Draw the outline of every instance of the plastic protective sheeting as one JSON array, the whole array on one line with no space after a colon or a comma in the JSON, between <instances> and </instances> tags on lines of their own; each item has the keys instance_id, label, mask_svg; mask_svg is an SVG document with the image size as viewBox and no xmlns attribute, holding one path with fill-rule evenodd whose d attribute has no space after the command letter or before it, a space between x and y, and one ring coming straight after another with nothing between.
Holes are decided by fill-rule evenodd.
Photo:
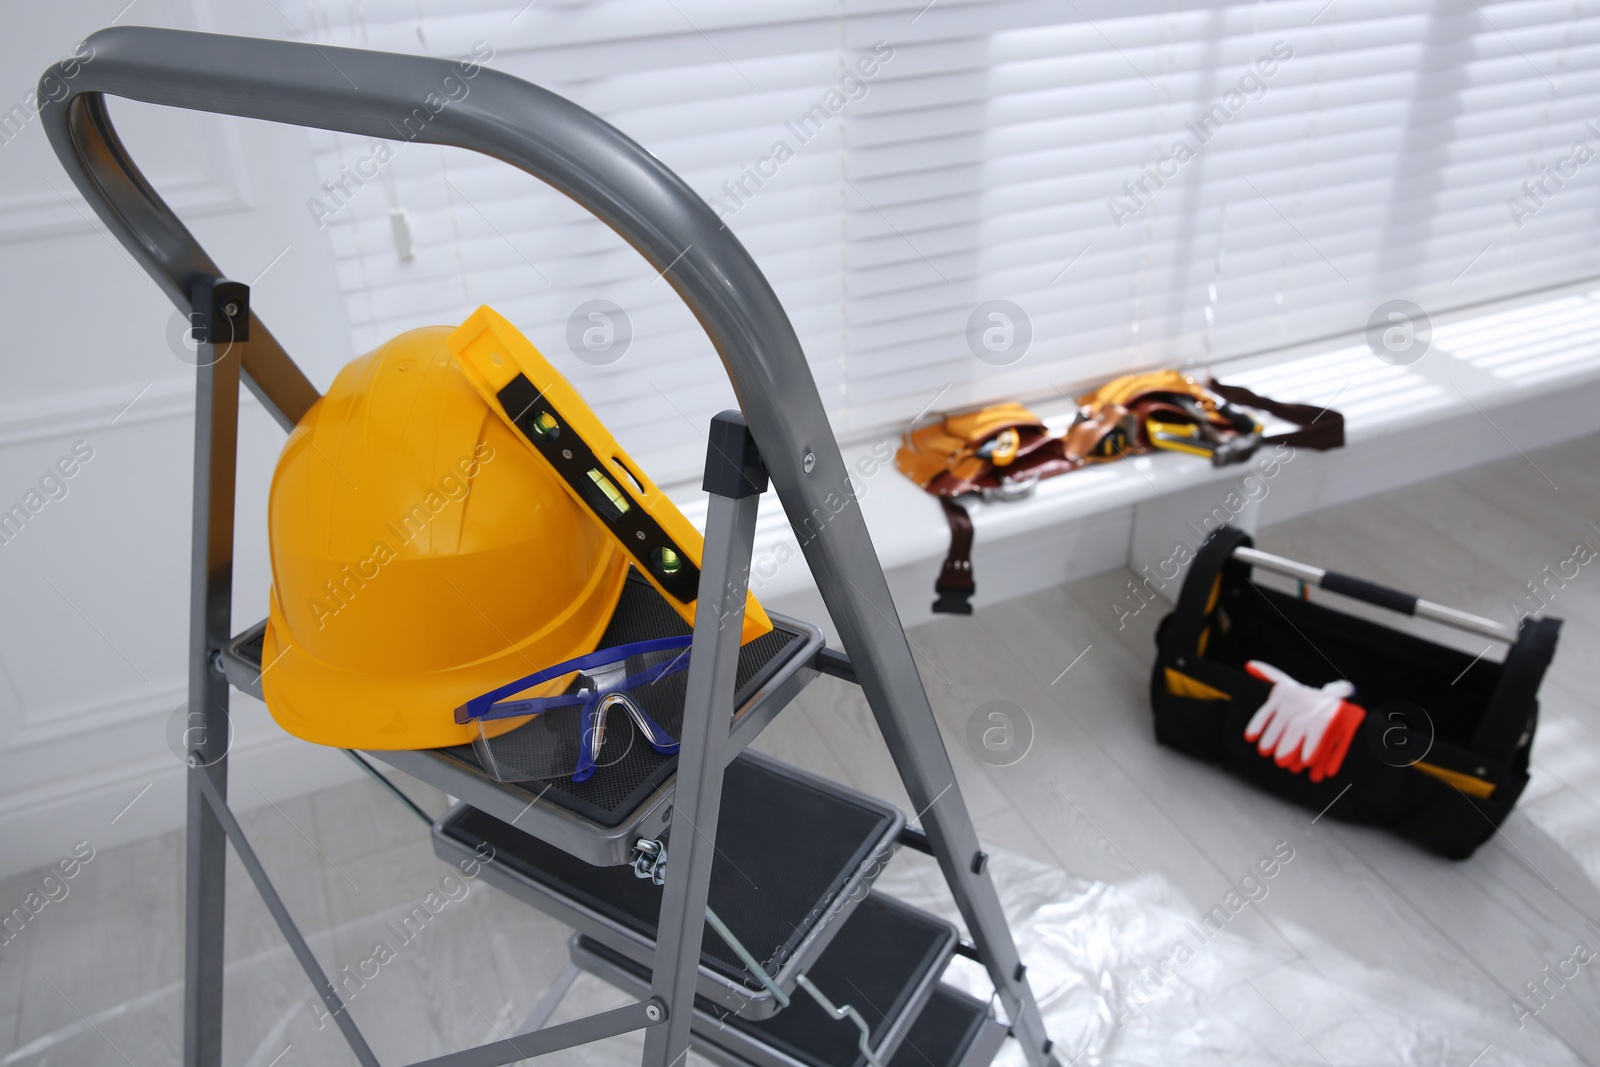
<instances>
[{"instance_id":1,"label":"plastic protective sheeting","mask_svg":"<svg viewBox=\"0 0 1600 1067\"><path fill-rule=\"evenodd\" d=\"M1564 1045L1531 1026L1519 1032L1510 1007L1494 1014L1419 985L1397 988L1328 945L1304 952L1312 937L1298 930L1294 939L1305 955L1213 927L1120 885L1085 881L1012 854L992 854L990 866L1062 1067L1356 1067L1491 1067L1581 1064ZM960 923L941 878L931 862L917 862L902 852L875 887ZM983 999L994 989L982 967L957 957L943 979ZM1022 1067L1024 1060L1015 1042L1007 1041L995 1064Z\"/></svg>"},{"instance_id":2,"label":"plastic protective sheeting","mask_svg":"<svg viewBox=\"0 0 1600 1067\"><path fill-rule=\"evenodd\" d=\"M1075 879L1054 868L998 851L989 864L1063 1067L1576 1067L1581 1061L1533 1022L1519 1032L1510 1005L1484 1011L1415 983L1400 987L1301 930L1288 930L1303 954L1243 937L1230 926L1208 937L1198 911L1165 904L1180 897L1140 882L1127 886ZM365 890L390 902L306 935L327 972L342 981L352 1012L385 1064L405 1063L511 1035L567 961L567 928L466 876L453 882L420 843L412 841L371 868L403 883L391 891ZM254 901L232 912L234 942L259 941L261 948L229 960L228 1063L252 1067L343 1067L353 1060L283 942ZM0 1053L0 1067L127 1067L116 1047L129 1049L134 1063L178 1062L183 986L170 980L108 1005L78 1000L86 1015L59 1014L52 1028ZM945 883L931 859L903 850L878 878L875 888L959 923ZM543 1061L563 1067L637 1067L643 1039L636 1034L556 1054ZM552 1021L558 1022L628 1003L628 996L585 974L566 996ZM983 999L993 994L987 974L958 956L943 979ZM447 900L422 932L411 930L422 895L437 888ZM393 948L393 960L359 983L353 978L380 942ZM1023 1067L1020 1050L1008 1040L996 1064ZM177 971L174 953L164 972Z\"/></svg>"}]
</instances>

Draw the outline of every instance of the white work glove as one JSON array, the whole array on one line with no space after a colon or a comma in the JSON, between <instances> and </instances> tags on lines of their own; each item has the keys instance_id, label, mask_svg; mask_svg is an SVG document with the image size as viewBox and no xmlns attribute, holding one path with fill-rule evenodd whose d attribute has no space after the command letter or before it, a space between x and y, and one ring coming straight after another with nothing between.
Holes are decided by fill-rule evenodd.
<instances>
[{"instance_id":1,"label":"white work glove","mask_svg":"<svg viewBox=\"0 0 1600 1067\"><path fill-rule=\"evenodd\" d=\"M1280 669L1261 661L1249 661L1245 667L1251 675L1274 684L1271 692L1246 726L1245 739L1257 743L1262 756L1274 758L1278 765L1297 773L1311 766L1314 782L1336 773L1355 729L1365 711L1345 700L1355 692L1352 683L1342 680L1331 682L1318 689L1299 682ZM1339 726L1336 739L1329 735L1329 729L1338 720ZM1319 752L1326 737L1332 743L1329 750Z\"/></svg>"}]
</instances>

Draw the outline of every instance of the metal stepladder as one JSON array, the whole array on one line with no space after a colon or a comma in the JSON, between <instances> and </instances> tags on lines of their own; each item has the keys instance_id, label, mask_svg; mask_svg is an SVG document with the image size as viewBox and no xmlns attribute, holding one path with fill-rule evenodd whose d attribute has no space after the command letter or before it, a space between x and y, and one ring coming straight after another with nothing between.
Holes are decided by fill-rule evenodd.
<instances>
[{"instance_id":1,"label":"metal stepladder","mask_svg":"<svg viewBox=\"0 0 1600 1067\"><path fill-rule=\"evenodd\" d=\"M486 775L468 750L369 753L463 800L433 827L440 856L487 855L485 879L574 925L573 962L638 995L631 1005L425 1061L443 1067L492 1067L642 1028L646 1067L667 1067L690 1046L726 1065L888 1062L902 1042L919 1043L917 1063L982 1064L1008 1032L1034 1067L1056 1061L842 459L793 327L759 268L703 201L647 151L588 111L529 83L483 68L470 95L433 114L413 139L487 153L549 183L607 223L669 281L701 322L729 373L742 410L713 420L705 486L711 494L691 659L675 726L682 753L617 771L605 796L552 789L552 799ZM105 95L389 139L456 67L445 60L130 26L92 34L93 62L49 68L41 82L44 127L63 166L101 219L193 323L200 344L196 417L189 685L192 751L188 773L184 1041L188 1067L221 1064L224 851L230 841L329 1012L363 1065L378 1062L281 901L228 806L226 742L230 685L260 695L260 624L235 636L230 615L239 384L248 387L288 432L320 395L250 309L248 288L228 280L136 168L109 121ZM913 829L889 806L743 749L779 709L820 672L860 684L923 828ZM739 636L758 502L770 476L846 650L826 650L817 628L776 615L774 633L740 648ZM960 943L952 926L869 890L872 877L899 842L935 856L974 943ZM954 951L981 961L994 983L999 1010L942 986L937 976ZM631 582L612 626L633 633L670 626L645 583ZM723 858L773 875L765 896L719 878ZM708 900L732 930L726 945L705 933ZM806 984L833 998L825 1008L789 994ZM843 1017L853 1001L863 1036Z\"/></svg>"}]
</instances>

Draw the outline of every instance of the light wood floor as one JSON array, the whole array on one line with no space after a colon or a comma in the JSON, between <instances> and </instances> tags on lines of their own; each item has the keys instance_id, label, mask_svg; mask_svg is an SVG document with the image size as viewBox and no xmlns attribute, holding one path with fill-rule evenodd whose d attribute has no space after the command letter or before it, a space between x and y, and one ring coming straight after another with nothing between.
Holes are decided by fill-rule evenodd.
<instances>
[{"instance_id":1,"label":"light wood floor","mask_svg":"<svg viewBox=\"0 0 1600 1067\"><path fill-rule=\"evenodd\" d=\"M1600 560L1559 590L1549 611L1567 622L1544 690L1531 787L1501 833L1464 864L1438 860L1386 835L1311 817L1153 743L1146 689L1159 603L1116 626L1128 573L1116 572L917 629L910 635L964 792L986 846L1112 886L1102 896L1149 909L1142 921L1197 919L1282 841L1296 850L1265 899L1241 912L1226 934L1249 987L1161 992L1103 1062L1241 1064L1600 1063L1600 959L1582 968L1519 1028L1512 1001L1573 955L1575 944L1600 949ZM179 1062L182 958L181 839L173 834L97 854L16 940L0 949L0 1065L153 1065ZM1264 531L1261 547L1510 621L1512 597L1584 542L1600 548L1600 436L1335 509ZM384 1063L404 1063L511 1033L565 960L565 929L477 884L358 992L350 1006ZM363 783L253 810L242 821L326 968L333 973L369 957L387 922L437 888L448 869L433 858L424 828L373 784ZM227 1064L260 1067L354 1063L331 1024L320 1029L309 988L235 861L229 870ZM906 805L888 755L857 691L822 678L761 737L758 748ZM1033 747L1012 767L987 766L966 747L967 720L993 699L1013 701L1032 721ZM563 1064L637 1062L637 1037L548 1059ZM591 979L579 979L562 1018L621 1002L621 997ZM13 908L38 884L39 872L0 881L0 906ZM1031 935L1021 949L1042 974L1048 939ZM430 812L443 810L443 797L405 781ZM1431 1040L1394 1036L1408 1019ZM1125 907L1112 938L1132 930ZM234 780L235 796L252 798L250 783Z\"/></svg>"}]
</instances>

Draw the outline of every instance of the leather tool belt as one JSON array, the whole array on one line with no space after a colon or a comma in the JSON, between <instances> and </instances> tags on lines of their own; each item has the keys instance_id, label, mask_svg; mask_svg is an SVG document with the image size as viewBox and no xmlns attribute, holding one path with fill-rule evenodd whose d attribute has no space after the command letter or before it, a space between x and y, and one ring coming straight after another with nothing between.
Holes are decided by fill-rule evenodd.
<instances>
[{"instance_id":1,"label":"leather tool belt","mask_svg":"<svg viewBox=\"0 0 1600 1067\"><path fill-rule=\"evenodd\" d=\"M1039 417L1018 402L1002 403L971 412L941 416L904 434L895 460L900 471L939 499L951 532L951 545L935 584L934 613L970 614L975 584L971 561L973 529L968 511L956 498L974 496L991 501L1021 500L1031 494L1039 481L1088 465L1163 449L1206 457L1215 467L1244 462L1264 443L1285 443L1322 450L1343 445L1345 420L1338 412L1263 398L1247 389L1214 382L1205 387L1176 369L1123 376L1077 399L1079 407L1072 424L1061 434L1052 433ZM1296 425L1298 429L1269 437L1242 406L1257 409Z\"/></svg>"}]
</instances>

